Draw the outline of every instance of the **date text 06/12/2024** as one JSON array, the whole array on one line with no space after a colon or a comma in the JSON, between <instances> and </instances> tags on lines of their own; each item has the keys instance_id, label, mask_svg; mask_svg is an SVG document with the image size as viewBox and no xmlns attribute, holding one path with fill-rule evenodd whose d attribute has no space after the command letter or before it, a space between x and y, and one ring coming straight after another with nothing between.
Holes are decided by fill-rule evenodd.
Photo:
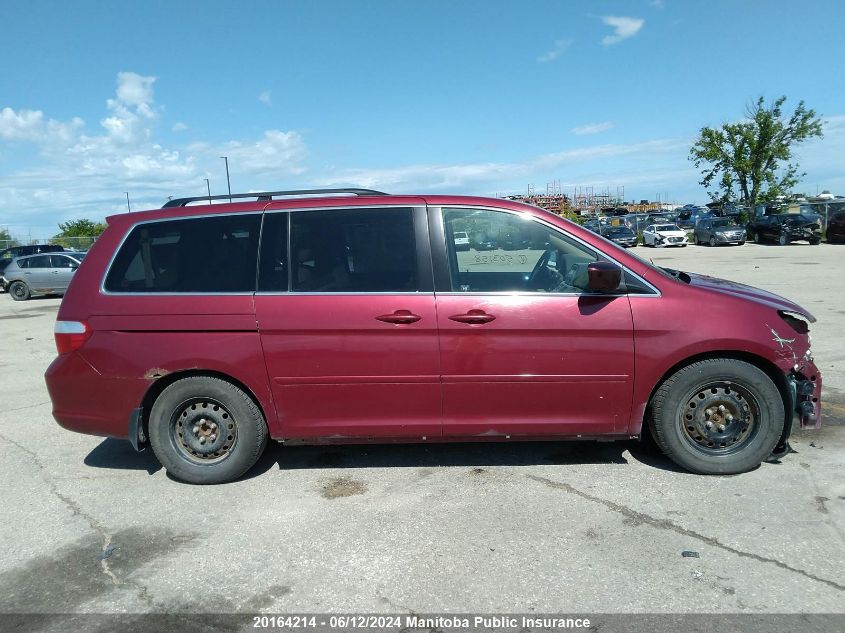
<instances>
[{"instance_id":1,"label":"date text 06/12/2024","mask_svg":"<svg viewBox=\"0 0 845 633\"><path fill-rule=\"evenodd\" d=\"M282 628L293 629L297 628L362 629L375 629L380 630L393 628L402 629L413 628L446 630L451 629L483 629L536 628L570 628L575 629L588 628L592 625L588 618L543 616L509 616L505 615L485 616L474 616L368 615L334 615L327 617L286 615L282 616L268 616L253 616L253 628Z\"/></svg>"}]
</instances>

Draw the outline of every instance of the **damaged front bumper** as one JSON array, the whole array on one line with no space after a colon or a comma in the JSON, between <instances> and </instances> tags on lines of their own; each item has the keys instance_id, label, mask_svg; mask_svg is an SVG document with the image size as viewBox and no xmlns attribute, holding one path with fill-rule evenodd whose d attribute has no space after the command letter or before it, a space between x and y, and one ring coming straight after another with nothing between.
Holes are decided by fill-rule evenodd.
<instances>
[{"instance_id":1,"label":"damaged front bumper","mask_svg":"<svg viewBox=\"0 0 845 633\"><path fill-rule=\"evenodd\" d=\"M821 429L821 398L822 380L821 375L808 353L803 360L786 374L789 393L790 413L787 418L782 435L771 455L766 461L775 462L792 451L788 441L797 417L800 429Z\"/></svg>"},{"instance_id":2,"label":"damaged front bumper","mask_svg":"<svg viewBox=\"0 0 845 633\"><path fill-rule=\"evenodd\" d=\"M793 419L797 417L801 429L821 429L821 397L822 381L820 372L811 360L806 360L787 374L787 381L789 386L793 415Z\"/></svg>"}]
</instances>

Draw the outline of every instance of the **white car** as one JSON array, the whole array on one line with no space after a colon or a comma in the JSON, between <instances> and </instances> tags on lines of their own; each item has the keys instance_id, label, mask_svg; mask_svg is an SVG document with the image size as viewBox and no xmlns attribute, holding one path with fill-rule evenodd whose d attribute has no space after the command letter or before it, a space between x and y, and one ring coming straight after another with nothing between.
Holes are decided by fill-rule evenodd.
<instances>
[{"instance_id":1,"label":"white car","mask_svg":"<svg viewBox=\"0 0 845 633\"><path fill-rule=\"evenodd\" d=\"M643 232L643 242L645 246L657 247L674 246L687 246L687 236L685 231L674 224L654 224L646 227Z\"/></svg>"},{"instance_id":2,"label":"white car","mask_svg":"<svg viewBox=\"0 0 845 633\"><path fill-rule=\"evenodd\" d=\"M459 251L468 250L470 249L470 240L467 232L457 231L454 234L454 241L455 249Z\"/></svg>"}]
</instances>

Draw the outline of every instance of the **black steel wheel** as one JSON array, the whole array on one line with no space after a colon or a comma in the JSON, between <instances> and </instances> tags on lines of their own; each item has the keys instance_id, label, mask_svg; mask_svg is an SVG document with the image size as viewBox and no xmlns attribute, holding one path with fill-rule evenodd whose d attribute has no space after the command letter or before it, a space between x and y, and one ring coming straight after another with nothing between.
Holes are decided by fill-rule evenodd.
<instances>
[{"instance_id":1,"label":"black steel wheel","mask_svg":"<svg viewBox=\"0 0 845 633\"><path fill-rule=\"evenodd\" d=\"M225 483L238 478L253 466L262 453L267 441L267 427L262 413L250 396L238 387L222 379L209 376L192 376L177 381L163 390L152 407L149 419L149 431L150 443L155 454L170 474L179 480L199 484Z\"/></svg>"},{"instance_id":2,"label":"black steel wheel","mask_svg":"<svg viewBox=\"0 0 845 633\"><path fill-rule=\"evenodd\" d=\"M692 446L704 454L726 454L739 451L753 438L759 427L760 407L753 394L730 381L715 381L698 387L688 393L681 399L687 403L682 413L679 409L677 422L681 428L684 438L690 442Z\"/></svg>"},{"instance_id":3,"label":"black steel wheel","mask_svg":"<svg viewBox=\"0 0 845 633\"><path fill-rule=\"evenodd\" d=\"M783 400L777 387L766 373L748 362L734 359L717 358L698 361L680 369L662 383L652 398L650 426L657 444L677 464L693 472L703 474L734 474L748 471L756 467L771 454L784 429L785 417Z\"/></svg>"},{"instance_id":4,"label":"black steel wheel","mask_svg":"<svg viewBox=\"0 0 845 633\"><path fill-rule=\"evenodd\" d=\"M21 281L15 281L9 285L9 292L14 301L23 301L28 300L31 296L31 292L27 284Z\"/></svg>"}]
</instances>

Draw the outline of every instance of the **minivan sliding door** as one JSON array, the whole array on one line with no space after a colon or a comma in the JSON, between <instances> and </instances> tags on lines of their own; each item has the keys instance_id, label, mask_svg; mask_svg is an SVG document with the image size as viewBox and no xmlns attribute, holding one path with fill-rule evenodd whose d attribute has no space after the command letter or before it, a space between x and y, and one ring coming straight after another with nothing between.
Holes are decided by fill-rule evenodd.
<instances>
[{"instance_id":1,"label":"minivan sliding door","mask_svg":"<svg viewBox=\"0 0 845 633\"><path fill-rule=\"evenodd\" d=\"M259 290L255 298L257 322L284 439L417 438L440 436L441 418L437 327L429 256L425 207L397 207L317 209L265 213L259 269Z\"/></svg>"}]
</instances>

